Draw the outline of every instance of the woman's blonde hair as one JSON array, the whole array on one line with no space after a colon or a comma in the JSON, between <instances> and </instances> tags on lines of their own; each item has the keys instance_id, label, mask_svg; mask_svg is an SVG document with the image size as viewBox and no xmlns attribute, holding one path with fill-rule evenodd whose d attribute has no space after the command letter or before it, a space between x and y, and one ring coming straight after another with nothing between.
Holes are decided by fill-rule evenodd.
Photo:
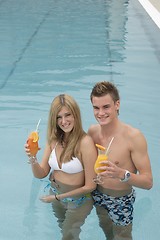
<instances>
[{"instance_id":1,"label":"woman's blonde hair","mask_svg":"<svg viewBox=\"0 0 160 240\"><path fill-rule=\"evenodd\" d=\"M52 101L49 114L48 123L47 140L49 145L51 146L52 142L57 142L62 143L63 141L64 133L62 129L58 126L57 122L57 118L58 114L64 106L73 114L74 120L74 126L68 137L65 140L65 146L63 150L60 158L60 162L66 162L71 160L71 159L79 154L80 140L81 142L82 137L86 135L82 127L81 115L79 107L75 100L70 96L66 94L62 94L54 98L53 103Z\"/></svg>"}]
</instances>

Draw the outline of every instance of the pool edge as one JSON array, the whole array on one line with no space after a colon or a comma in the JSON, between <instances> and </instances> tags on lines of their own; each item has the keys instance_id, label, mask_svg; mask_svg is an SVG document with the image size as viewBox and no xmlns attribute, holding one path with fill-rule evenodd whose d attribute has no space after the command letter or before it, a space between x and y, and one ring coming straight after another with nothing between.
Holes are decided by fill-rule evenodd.
<instances>
[{"instance_id":1,"label":"pool edge","mask_svg":"<svg viewBox=\"0 0 160 240\"><path fill-rule=\"evenodd\" d=\"M138 0L143 7L155 23L158 27L159 29L160 27L160 7L159 3L156 3L156 1L150 0Z\"/></svg>"}]
</instances>

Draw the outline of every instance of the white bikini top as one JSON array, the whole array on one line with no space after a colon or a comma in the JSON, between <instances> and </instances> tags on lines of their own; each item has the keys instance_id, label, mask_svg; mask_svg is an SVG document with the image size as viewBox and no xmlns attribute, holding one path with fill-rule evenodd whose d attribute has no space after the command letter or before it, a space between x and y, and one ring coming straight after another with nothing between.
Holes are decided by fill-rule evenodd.
<instances>
[{"instance_id":1,"label":"white bikini top","mask_svg":"<svg viewBox=\"0 0 160 240\"><path fill-rule=\"evenodd\" d=\"M57 143L55 147L52 151L48 162L52 170L56 170L63 171L63 172L71 174L78 173L84 170L82 164L78 158L74 157L68 162L64 163L62 163L61 169L59 166L58 161L56 156L56 152L55 150L57 145Z\"/></svg>"}]
</instances>

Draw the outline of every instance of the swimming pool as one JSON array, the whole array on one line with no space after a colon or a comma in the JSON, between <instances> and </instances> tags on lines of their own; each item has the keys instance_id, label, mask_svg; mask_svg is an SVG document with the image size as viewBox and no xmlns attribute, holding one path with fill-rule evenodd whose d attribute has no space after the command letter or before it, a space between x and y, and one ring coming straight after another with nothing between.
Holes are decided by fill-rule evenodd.
<instances>
[{"instance_id":1,"label":"swimming pool","mask_svg":"<svg viewBox=\"0 0 160 240\"><path fill-rule=\"evenodd\" d=\"M97 81L106 80L114 81L120 90L121 100L120 119L140 129L147 138L154 179L154 187L149 191L137 189L137 197L135 205L135 212L133 232L134 240L147 239L160 240L159 217L160 193L159 189L160 149L160 114L159 110L160 96L159 92L160 86L160 31L147 14L137 0L128 1L124 0L90 0L86 1L82 0L77 1L65 0L60 1L52 0L36 0L32 1L2 0L0 4L0 70L0 136L1 155L0 168L1 196L0 201L0 239L7 240L13 239L45 240L60 240L60 234L56 220L53 216L51 206L39 201L39 197L44 194L43 190L46 183L33 178L30 167L27 162L23 149L24 144L29 132L35 128L37 122L41 117L40 132L40 145L42 149L38 154L39 160L42 155L46 134L46 127L49 107L52 100L57 94L65 92L75 97L81 108L84 127L87 131L90 124L95 122L92 112L89 96L92 87ZM102 231L98 226L98 221L94 209L82 228L81 240L90 240L105 239Z\"/></svg>"}]
</instances>

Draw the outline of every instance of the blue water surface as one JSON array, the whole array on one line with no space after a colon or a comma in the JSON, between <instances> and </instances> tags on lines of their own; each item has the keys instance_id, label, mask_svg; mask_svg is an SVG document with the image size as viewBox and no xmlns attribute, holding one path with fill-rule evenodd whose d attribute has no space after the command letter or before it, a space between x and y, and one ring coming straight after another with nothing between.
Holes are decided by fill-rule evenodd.
<instances>
[{"instance_id":1,"label":"blue water surface","mask_svg":"<svg viewBox=\"0 0 160 240\"><path fill-rule=\"evenodd\" d=\"M151 190L136 189L137 194L133 227L133 240L160 240L159 220L160 194L159 187L160 183L159 176L160 163L159 159L160 153L160 113L159 109L160 99L160 31L147 14L137 0L128 1L124 0L80 0L76 1L68 0L26 0L0 0L0 7L0 137L0 151L1 155L0 166L0 182L1 186L0 203L0 240L7 240L45 240L60 240L61 236L56 219L53 215L51 205L42 203L39 198L43 194L47 179L41 181L34 178L23 149L24 144L30 131L34 130L39 119L41 118L40 131L40 142L41 150L38 154L38 159L42 157L44 147L46 139L46 128L50 104L54 97L61 93L68 93L76 99L81 109L84 129L87 130L91 123L95 123L89 98L92 87L97 81L108 80L116 84L120 91L121 101L120 119L140 129L146 137L153 171L154 185ZM98 225L98 221L94 208L82 228L81 240L105 240L104 234Z\"/></svg>"}]
</instances>

